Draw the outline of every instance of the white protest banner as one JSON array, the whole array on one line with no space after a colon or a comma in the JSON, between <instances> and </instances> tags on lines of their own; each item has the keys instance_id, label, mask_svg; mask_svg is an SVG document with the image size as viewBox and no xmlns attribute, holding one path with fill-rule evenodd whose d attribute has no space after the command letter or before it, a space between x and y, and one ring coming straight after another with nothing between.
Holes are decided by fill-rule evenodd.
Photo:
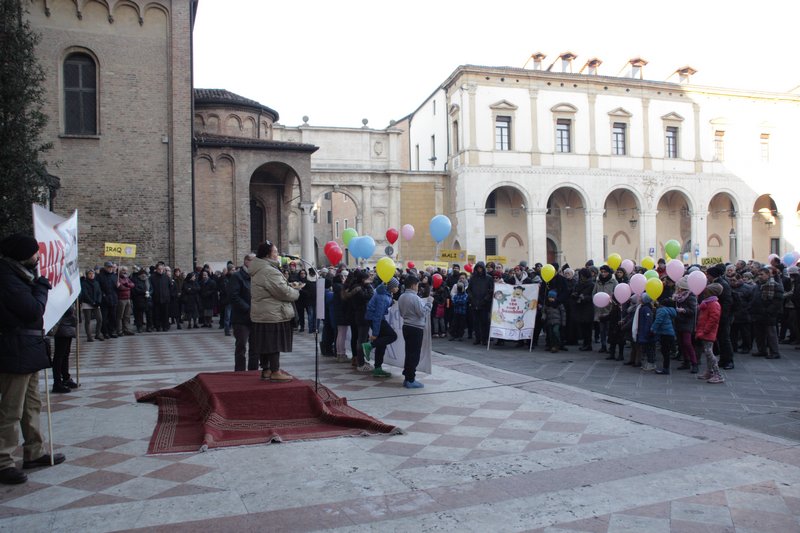
<instances>
[{"instance_id":1,"label":"white protest banner","mask_svg":"<svg viewBox=\"0 0 800 533\"><path fill-rule=\"evenodd\" d=\"M395 367L404 368L405 356L405 344L402 332L402 318L400 315L398 306L395 302L392 306L386 316L387 321L397 334L398 338L395 342L387 346L384 358L384 363ZM431 374L432 361L431 363L432 346L430 325L430 321L426 321L426 325L420 355L420 361L417 366L417 370L427 374Z\"/></svg>"},{"instance_id":2,"label":"white protest banner","mask_svg":"<svg viewBox=\"0 0 800 533\"><path fill-rule=\"evenodd\" d=\"M539 290L539 284L522 285L496 284L493 299L489 337L510 340L532 339L535 324Z\"/></svg>"},{"instance_id":3,"label":"white protest banner","mask_svg":"<svg viewBox=\"0 0 800 533\"><path fill-rule=\"evenodd\" d=\"M52 286L49 294L44 316L44 328L47 332L55 325L80 294L80 276L78 264L78 214L77 210L67 220L37 205L33 205L34 235L39 244L40 257L38 266L40 275L48 278Z\"/></svg>"}]
</instances>

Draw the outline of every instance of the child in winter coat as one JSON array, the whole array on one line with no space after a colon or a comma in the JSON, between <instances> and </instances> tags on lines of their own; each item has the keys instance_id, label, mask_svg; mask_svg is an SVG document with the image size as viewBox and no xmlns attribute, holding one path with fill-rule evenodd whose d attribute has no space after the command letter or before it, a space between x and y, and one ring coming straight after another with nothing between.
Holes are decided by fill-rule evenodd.
<instances>
[{"instance_id":1,"label":"child in winter coat","mask_svg":"<svg viewBox=\"0 0 800 533\"><path fill-rule=\"evenodd\" d=\"M453 308L453 317L451 327L451 336L450 341L456 340L461 341L463 337L464 331L466 324L469 299L462 282L457 282L454 293L451 297Z\"/></svg>"},{"instance_id":2,"label":"child in winter coat","mask_svg":"<svg viewBox=\"0 0 800 533\"><path fill-rule=\"evenodd\" d=\"M392 295L399 290L399 279L392 277L387 284L378 286L368 303L365 318L370 321L371 334L368 341L361 344L366 359L368 359L373 348L375 349L375 362L372 377L387 378L391 377L390 373L382 369L386 347L397 340L397 334L385 319L386 314L394 302Z\"/></svg>"},{"instance_id":3,"label":"child in winter coat","mask_svg":"<svg viewBox=\"0 0 800 533\"><path fill-rule=\"evenodd\" d=\"M718 365L719 359L713 352L713 345L716 340L721 313L721 307L717 297L723 292L722 284L712 283L705 288L704 297L698 308L698 314L696 338L702 345L703 353L706 357L707 369L704 374L698 375L698 379L705 379L709 383L717 384L725 382Z\"/></svg>"},{"instance_id":4,"label":"child in winter coat","mask_svg":"<svg viewBox=\"0 0 800 533\"><path fill-rule=\"evenodd\" d=\"M561 344L561 329L566 327L566 311L564 305L557 300L558 295L556 290L550 290L547 294L547 298L543 310L543 318L546 328L546 348L555 353L559 351Z\"/></svg>"},{"instance_id":5,"label":"child in winter coat","mask_svg":"<svg viewBox=\"0 0 800 533\"><path fill-rule=\"evenodd\" d=\"M662 368L655 370L656 374L666 375L670 374L670 361L675 342L676 336L673 321L677 315L673 300L664 300L662 305L656 310L655 319L651 329L653 334L658 337L662 356Z\"/></svg>"},{"instance_id":6,"label":"child in winter coat","mask_svg":"<svg viewBox=\"0 0 800 533\"><path fill-rule=\"evenodd\" d=\"M645 360L638 363L633 366L641 366L643 371L650 371L655 370L655 336L651 330L654 319L654 315L653 300L646 294L641 295L641 303L636 313L633 326L634 330L634 337L636 342L639 346L639 356Z\"/></svg>"}]
</instances>

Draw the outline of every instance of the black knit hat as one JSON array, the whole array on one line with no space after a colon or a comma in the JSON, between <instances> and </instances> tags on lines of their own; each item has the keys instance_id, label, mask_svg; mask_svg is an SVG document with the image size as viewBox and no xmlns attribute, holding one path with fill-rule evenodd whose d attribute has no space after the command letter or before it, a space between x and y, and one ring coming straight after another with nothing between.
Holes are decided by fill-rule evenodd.
<instances>
[{"instance_id":1,"label":"black knit hat","mask_svg":"<svg viewBox=\"0 0 800 533\"><path fill-rule=\"evenodd\" d=\"M39 245L37 240L30 236L19 233L10 236L0 241L0 254L11 259L18 261L23 261L28 259L34 255L39 249Z\"/></svg>"},{"instance_id":2,"label":"black knit hat","mask_svg":"<svg viewBox=\"0 0 800 533\"><path fill-rule=\"evenodd\" d=\"M724 266L716 265L707 269L707 273L711 276L715 278L722 276L725 272Z\"/></svg>"}]
</instances>

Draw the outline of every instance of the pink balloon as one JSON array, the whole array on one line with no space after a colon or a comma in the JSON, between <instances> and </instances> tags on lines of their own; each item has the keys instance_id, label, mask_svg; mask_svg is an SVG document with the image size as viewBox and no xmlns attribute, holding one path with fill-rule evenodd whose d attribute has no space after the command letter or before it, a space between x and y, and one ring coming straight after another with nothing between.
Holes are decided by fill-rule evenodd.
<instances>
[{"instance_id":1,"label":"pink balloon","mask_svg":"<svg viewBox=\"0 0 800 533\"><path fill-rule=\"evenodd\" d=\"M626 260L623 260L620 266L626 273L626 274L630 275L634 268L634 264L632 260L628 259L624 259Z\"/></svg>"},{"instance_id":2,"label":"pink balloon","mask_svg":"<svg viewBox=\"0 0 800 533\"><path fill-rule=\"evenodd\" d=\"M669 278L676 282L684 275L684 265L679 259L673 259L667 263L666 267L666 271Z\"/></svg>"},{"instance_id":3,"label":"pink balloon","mask_svg":"<svg viewBox=\"0 0 800 533\"><path fill-rule=\"evenodd\" d=\"M693 272L689 274L687 279L690 291L696 295L700 295L705 289L707 285L707 277L703 272L698 270Z\"/></svg>"},{"instance_id":4,"label":"pink balloon","mask_svg":"<svg viewBox=\"0 0 800 533\"><path fill-rule=\"evenodd\" d=\"M604 292L597 292L593 297L593 301L594 305L600 308L603 308L609 305L611 301L611 296Z\"/></svg>"},{"instance_id":5,"label":"pink balloon","mask_svg":"<svg viewBox=\"0 0 800 533\"><path fill-rule=\"evenodd\" d=\"M634 274L631 278L629 284L633 294L642 294L645 290L647 279L644 275L640 274Z\"/></svg>"},{"instance_id":6,"label":"pink balloon","mask_svg":"<svg viewBox=\"0 0 800 533\"><path fill-rule=\"evenodd\" d=\"M630 298L632 293L631 289L629 285L624 283L620 283L615 287L614 291L614 295L617 301L621 304L627 302Z\"/></svg>"},{"instance_id":7,"label":"pink balloon","mask_svg":"<svg viewBox=\"0 0 800 533\"><path fill-rule=\"evenodd\" d=\"M415 231L414 227L409 224L405 224L401 229L401 234L404 240L410 240L414 237Z\"/></svg>"},{"instance_id":8,"label":"pink balloon","mask_svg":"<svg viewBox=\"0 0 800 533\"><path fill-rule=\"evenodd\" d=\"M776 254L773 253L768 256L768 263L771 263L773 259L780 259L780 257Z\"/></svg>"}]
</instances>

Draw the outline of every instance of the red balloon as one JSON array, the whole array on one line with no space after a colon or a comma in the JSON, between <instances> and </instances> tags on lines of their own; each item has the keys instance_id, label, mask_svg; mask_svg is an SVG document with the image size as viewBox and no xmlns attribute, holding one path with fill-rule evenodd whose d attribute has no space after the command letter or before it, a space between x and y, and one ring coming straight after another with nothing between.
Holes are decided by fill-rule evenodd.
<instances>
[{"instance_id":1,"label":"red balloon","mask_svg":"<svg viewBox=\"0 0 800 533\"><path fill-rule=\"evenodd\" d=\"M407 262L407 266L410 270L411 269L415 268L415 264L411 261Z\"/></svg>"},{"instance_id":2,"label":"red balloon","mask_svg":"<svg viewBox=\"0 0 800 533\"><path fill-rule=\"evenodd\" d=\"M338 247L339 246L337 242L335 241L330 241L325 244L324 248L324 252L327 256L329 250L334 247Z\"/></svg>"},{"instance_id":3,"label":"red balloon","mask_svg":"<svg viewBox=\"0 0 800 533\"><path fill-rule=\"evenodd\" d=\"M393 228L389 228L386 232L386 237L388 241L390 244L394 244L397 240L399 236L399 231Z\"/></svg>"},{"instance_id":4,"label":"red balloon","mask_svg":"<svg viewBox=\"0 0 800 533\"><path fill-rule=\"evenodd\" d=\"M472 273L473 269L473 268L472 264L468 263L464 265L464 270L469 273Z\"/></svg>"},{"instance_id":5,"label":"red balloon","mask_svg":"<svg viewBox=\"0 0 800 533\"><path fill-rule=\"evenodd\" d=\"M438 289L442 284L443 283L443 279L441 275L437 273L432 276L432 281L433 287L434 289Z\"/></svg>"},{"instance_id":6,"label":"red balloon","mask_svg":"<svg viewBox=\"0 0 800 533\"><path fill-rule=\"evenodd\" d=\"M343 252L340 246L336 243L332 242L333 246L325 245L325 254L329 261L330 261L331 265L335 266L339 264L343 256Z\"/></svg>"}]
</instances>

